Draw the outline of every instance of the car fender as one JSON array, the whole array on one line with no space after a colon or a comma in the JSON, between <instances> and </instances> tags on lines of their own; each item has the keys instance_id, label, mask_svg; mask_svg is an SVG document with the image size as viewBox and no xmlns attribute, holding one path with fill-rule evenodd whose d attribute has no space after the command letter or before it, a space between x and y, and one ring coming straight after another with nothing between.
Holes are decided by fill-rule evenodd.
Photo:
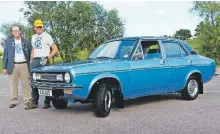
<instances>
[{"instance_id":1,"label":"car fender","mask_svg":"<svg viewBox=\"0 0 220 134\"><path fill-rule=\"evenodd\" d=\"M94 84L99 80L105 78L113 78L117 80L118 80L118 81L120 85L121 89L120 89L122 93L122 87L120 79L115 75L114 74L106 73L105 74L101 74L95 77L91 82L89 86L88 92L89 94Z\"/></svg>"},{"instance_id":2,"label":"car fender","mask_svg":"<svg viewBox=\"0 0 220 134\"><path fill-rule=\"evenodd\" d=\"M186 85L187 81L192 74L194 73L198 73L202 75L200 71L198 70L191 70L188 74L185 79L185 84L183 85Z\"/></svg>"}]
</instances>

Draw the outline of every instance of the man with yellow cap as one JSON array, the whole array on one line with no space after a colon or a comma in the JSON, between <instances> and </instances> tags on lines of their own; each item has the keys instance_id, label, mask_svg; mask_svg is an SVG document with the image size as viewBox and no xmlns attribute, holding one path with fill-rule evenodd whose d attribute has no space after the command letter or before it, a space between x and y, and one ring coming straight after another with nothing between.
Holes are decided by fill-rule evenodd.
<instances>
[{"instance_id":1,"label":"man with yellow cap","mask_svg":"<svg viewBox=\"0 0 220 134\"><path fill-rule=\"evenodd\" d=\"M46 32L44 32L43 27L44 26L42 21L40 20L36 20L34 23L34 29L36 33L36 34L33 35L31 41L32 45L31 60L30 69L47 65L50 58L51 59L58 51L57 47L52 38L51 35ZM36 109L38 106L39 96L38 89L32 87L32 94L33 104ZM43 108L49 108L51 107L50 103L51 99L47 97L45 97L44 106ZM50 48L52 48L52 52L50 52Z\"/></svg>"}]
</instances>

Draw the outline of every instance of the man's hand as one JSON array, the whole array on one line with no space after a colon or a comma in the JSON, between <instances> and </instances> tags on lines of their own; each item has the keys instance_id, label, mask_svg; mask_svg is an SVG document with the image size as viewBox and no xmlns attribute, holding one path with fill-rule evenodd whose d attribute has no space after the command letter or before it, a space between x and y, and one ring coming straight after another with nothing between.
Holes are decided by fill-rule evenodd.
<instances>
[{"instance_id":1,"label":"man's hand","mask_svg":"<svg viewBox=\"0 0 220 134\"><path fill-rule=\"evenodd\" d=\"M3 74L6 75L7 75L7 69L3 69Z\"/></svg>"},{"instance_id":2,"label":"man's hand","mask_svg":"<svg viewBox=\"0 0 220 134\"><path fill-rule=\"evenodd\" d=\"M48 62L48 59L45 59L44 62L45 66Z\"/></svg>"}]
</instances>

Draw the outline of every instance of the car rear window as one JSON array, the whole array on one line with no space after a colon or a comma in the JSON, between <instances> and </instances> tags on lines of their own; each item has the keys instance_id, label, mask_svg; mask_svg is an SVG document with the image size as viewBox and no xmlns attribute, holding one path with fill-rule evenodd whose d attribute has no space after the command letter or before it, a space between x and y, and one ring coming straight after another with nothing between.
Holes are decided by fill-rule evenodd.
<instances>
[{"instance_id":1,"label":"car rear window","mask_svg":"<svg viewBox=\"0 0 220 134\"><path fill-rule=\"evenodd\" d=\"M189 52L191 51L195 51L194 50L187 42L183 41L181 41L181 42Z\"/></svg>"},{"instance_id":2,"label":"car rear window","mask_svg":"<svg viewBox=\"0 0 220 134\"><path fill-rule=\"evenodd\" d=\"M164 50L165 48L166 57L168 58L181 57L181 54L179 46L177 42L172 42L166 41L168 42L163 42Z\"/></svg>"}]
</instances>

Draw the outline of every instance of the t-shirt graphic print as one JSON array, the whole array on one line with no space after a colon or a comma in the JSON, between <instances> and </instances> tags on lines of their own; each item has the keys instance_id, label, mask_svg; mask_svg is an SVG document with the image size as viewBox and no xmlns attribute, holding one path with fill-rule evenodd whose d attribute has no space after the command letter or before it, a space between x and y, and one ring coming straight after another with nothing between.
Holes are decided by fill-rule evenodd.
<instances>
[{"instance_id":1,"label":"t-shirt graphic print","mask_svg":"<svg viewBox=\"0 0 220 134\"><path fill-rule=\"evenodd\" d=\"M35 49L42 49L42 37L36 37L36 38L34 46Z\"/></svg>"},{"instance_id":2,"label":"t-shirt graphic print","mask_svg":"<svg viewBox=\"0 0 220 134\"><path fill-rule=\"evenodd\" d=\"M23 54L22 48L21 44L15 44L15 54Z\"/></svg>"},{"instance_id":3,"label":"t-shirt graphic print","mask_svg":"<svg viewBox=\"0 0 220 134\"><path fill-rule=\"evenodd\" d=\"M23 50L21 39L20 40L16 40L15 38L15 43L14 48L15 54L14 61L17 62L22 62L26 61L25 56Z\"/></svg>"},{"instance_id":4,"label":"t-shirt graphic print","mask_svg":"<svg viewBox=\"0 0 220 134\"><path fill-rule=\"evenodd\" d=\"M47 34L49 33L44 32L43 33L39 35L40 34L34 34L32 37L31 42L34 49L34 56L32 57L37 58L41 58L49 56L50 52L50 48L53 44L54 43L52 38L51 35Z\"/></svg>"}]
</instances>

